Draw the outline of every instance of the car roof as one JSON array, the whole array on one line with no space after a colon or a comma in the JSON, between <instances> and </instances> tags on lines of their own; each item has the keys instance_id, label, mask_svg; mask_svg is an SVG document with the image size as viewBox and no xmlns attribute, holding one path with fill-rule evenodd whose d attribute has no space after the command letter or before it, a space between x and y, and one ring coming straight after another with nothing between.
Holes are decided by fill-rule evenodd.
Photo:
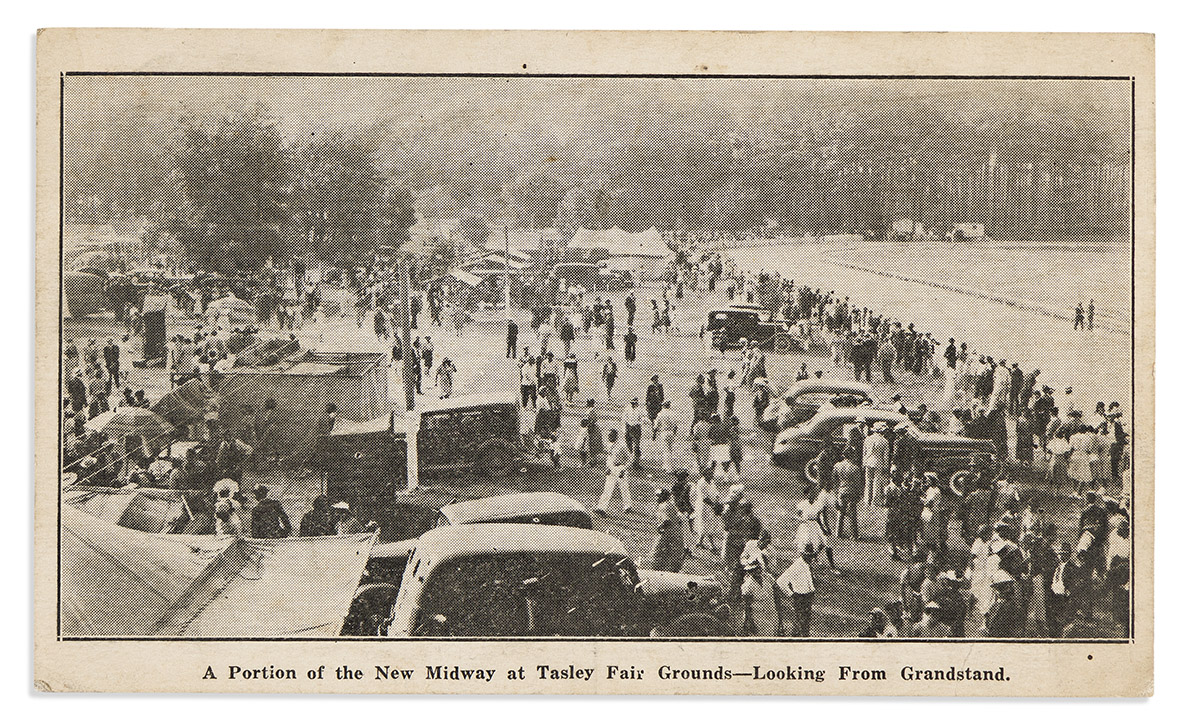
<instances>
[{"instance_id":1,"label":"car roof","mask_svg":"<svg viewBox=\"0 0 1200 720\"><path fill-rule=\"evenodd\" d=\"M726 307L716 308L710 311L710 315L716 313L734 313L760 315L761 310L748 306L728 306Z\"/></svg>"},{"instance_id":2,"label":"car roof","mask_svg":"<svg viewBox=\"0 0 1200 720\"><path fill-rule=\"evenodd\" d=\"M596 531L562 526L528 524L483 523L445 526L428 531L418 539L417 548L434 563L443 560L473 555L552 552L591 555L618 555L627 558L627 551L619 538Z\"/></svg>"},{"instance_id":3,"label":"car roof","mask_svg":"<svg viewBox=\"0 0 1200 720\"><path fill-rule=\"evenodd\" d=\"M453 524L467 524L498 519L540 514L576 511L586 513L585 507L574 499L560 493L550 492L533 492L531 493L513 493L449 504L441 509L442 514Z\"/></svg>"},{"instance_id":4,"label":"car roof","mask_svg":"<svg viewBox=\"0 0 1200 720\"><path fill-rule=\"evenodd\" d=\"M785 393L784 397L796 398L803 394L815 392L859 394L870 398L871 386L862 382L819 379L809 379L794 382Z\"/></svg>"},{"instance_id":5,"label":"car roof","mask_svg":"<svg viewBox=\"0 0 1200 720\"><path fill-rule=\"evenodd\" d=\"M911 419L903 413L879 408L865 407L858 407L854 408L837 408L821 410L808 421L805 425L814 425L828 421L835 421L862 420L868 423L880 421L894 423L904 422L911 425Z\"/></svg>"},{"instance_id":6,"label":"car roof","mask_svg":"<svg viewBox=\"0 0 1200 720\"><path fill-rule=\"evenodd\" d=\"M422 415L443 411L468 408L478 406L487 406L503 404L519 404L519 397L515 392L509 393L503 392L501 393L486 393L466 395L445 399L432 401L420 410Z\"/></svg>"}]
</instances>

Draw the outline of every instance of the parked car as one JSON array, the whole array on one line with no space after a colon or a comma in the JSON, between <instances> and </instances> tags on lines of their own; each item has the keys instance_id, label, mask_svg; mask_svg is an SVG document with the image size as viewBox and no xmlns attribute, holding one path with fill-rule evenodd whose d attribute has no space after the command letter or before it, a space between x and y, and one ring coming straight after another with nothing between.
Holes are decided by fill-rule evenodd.
<instances>
[{"instance_id":1,"label":"parked car","mask_svg":"<svg viewBox=\"0 0 1200 720\"><path fill-rule=\"evenodd\" d=\"M771 402L764 412L760 424L766 430L774 432L797 425L810 419L827 403L837 407L859 407L871 404L870 385L861 382L815 379L796 381L782 395Z\"/></svg>"},{"instance_id":2,"label":"parked car","mask_svg":"<svg viewBox=\"0 0 1200 720\"><path fill-rule=\"evenodd\" d=\"M418 475L423 481L449 472L464 471L473 472L490 479L506 479L539 460L537 445L531 435L522 431L520 398L514 393L466 395L432 402L420 411L416 434L416 451Z\"/></svg>"},{"instance_id":3,"label":"parked car","mask_svg":"<svg viewBox=\"0 0 1200 720\"><path fill-rule=\"evenodd\" d=\"M541 636L620 637L648 636L653 628L679 617L710 609L720 600L722 588L715 578L638 570L619 539L599 532L572 527L526 524L482 523L439 527L410 542L392 544L383 551L395 565L403 552L403 568L392 583L371 579L360 587L342 634L417 636L502 637Z\"/></svg>"},{"instance_id":4,"label":"parked car","mask_svg":"<svg viewBox=\"0 0 1200 720\"><path fill-rule=\"evenodd\" d=\"M757 341L765 347L774 349L778 335L787 338L783 342L791 343L791 337L787 332L786 322L765 320L762 309L757 306L743 305L732 305L711 311L708 316L706 328L712 335L712 343L720 352L737 346L742 338L751 341Z\"/></svg>"},{"instance_id":5,"label":"parked car","mask_svg":"<svg viewBox=\"0 0 1200 720\"><path fill-rule=\"evenodd\" d=\"M573 527L589 530L593 529L592 516L580 502L568 496L553 492L531 492L527 493L513 493L449 504L441 509L436 525L441 526L486 523L536 524Z\"/></svg>"},{"instance_id":6,"label":"parked car","mask_svg":"<svg viewBox=\"0 0 1200 720\"><path fill-rule=\"evenodd\" d=\"M632 274L627 271L614 269L606 267L601 267L598 276L598 285L597 289L610 292L621 292L632 289L635 285Z\"/></svg>"},{"instance_id":7,"label":"parked car","mask_svg":"<svg viewBox=\"0 0 1200 720\"><path fill-rule=\"evenodd\" d=\"M818 475L815 459L826 439L832 439L834 446L840 451L845 445L845 432L847 425L861 422L871 426L882 421L893 429L902 424L917 442L923 454L927 470L947 479L954 488L959 482L956 476L968 471L972 458L982 455L991 463L996 457L995 447L991 441L958 436L923 432L912 426L909 416L888 409L867 408L823 410L808 421L781 431L776 437L772 454L773 462L780 467L803 472L811 479L817 479Z\"/></svg>"},{"instance_id":8,"label":"parked car","mask_svg":"<svg viewBox=\"0 0 1200 720\"><path fill-rule=\"evenodd\" d=\"M601 268L596 263L582 262L557 263L550 271L556 288L559 280L564 280L568 286L579 286L593 292L601 288Z\"/></svg>"}]
</instances>

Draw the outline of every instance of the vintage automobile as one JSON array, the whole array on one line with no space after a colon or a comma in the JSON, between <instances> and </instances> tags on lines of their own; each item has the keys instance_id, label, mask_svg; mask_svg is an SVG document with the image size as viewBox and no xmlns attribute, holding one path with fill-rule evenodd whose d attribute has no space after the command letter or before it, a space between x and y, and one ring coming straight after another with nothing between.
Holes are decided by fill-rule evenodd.
<instances>
[{"instance_id":1,"label":"vintage automobile","mask_svg":"<svg viewBox=\"0 0 1200 720\"><path fill-rule=\"evenodd\" d=\"M913 426L909 417L900 412L870 407L820 411L807 422L781 431L776 437L772 454L773 461L778 466L797 471L802 471L811 479L817 479L816 458L824 441L831 438L838 451L845 446L845 431L848 424L865 423L870 427L882 421L892 428L903 425L916 440L923 453L927 470L948 481L952 488L962 485L960 475L967 472L973 458L984 456L989 463L994 462L996 452L993 442L959 436L921 432Z\"/></svg>"},{"instance_id":2,"label":"vintage automobile","mask_svg":"<svg viewBox=\"0 0 1200 720\"><path fill-rule=\"evenodd\" d=\"M568 262L556 264L551 270L551 276L557 285L560 280L564 281L569 286L578 286L594 292L600 288L600 274L601 270L598 264L587 262Z\"/></svg>"},{"instance_id":3,"label":"vintage automobile","mask_svg":"<svg viewBox=\"0 0 1200 720\"><path fill-rule=\"evenodd\" d=\"M432 402L419 411L419 425L407 429L415 432L417 471L422 481L455 472L468 471L496 480L505 479L539 461L539 447L531 433L525 432L522 423L520 398L514 393L466 395Z\"/></svg>"},{"instance_id":4,"label":"vintage automobile","mask_svg":"<svg viewBox=\"0 0 1200 720\"><path fill-rule=\"evenodd\" d=\"M631 273L625 270L616 269L602 266L599 273L598 280L598 289L603 291L612 292L621 292L632 289L635 285L633 277Z\"/></svg>"},{"instance_id":5,"label":"vintage automobile","mask_svg":"<svg viewBox=\"0 0 1200 720\"><path fill-rule=\"evenodd\" d=\"M594 531L571 527L525 524L484 523L439 527L412 541L393 544L391 560L399 566L403 552L403 568L392 582L372 580L361 585L342 632L347 635L495 637L552 636L646 637L653 629L680 616L701 613L715 607L723 588L714 578L638 569L618 538Z\"/></svg>"},{"instance_id":6,"label":"vintage automobile","mask_svg":"<svg viewBox=\"0 0 1200 720\"><path fill-rule=\"evenodd\" d=\"M442 493L422 493L423 502L414 500L406 494L401 499L401 505L409 509L409 516L413 515L413 507L419 504L429 507L425 526L417 531L410 530L407 539L394 542L385 540L372 549L365 575L372 582L389 582L397 585L408 554L421 534L437 527L483 523L540 524L593 529L592 518L582 504L568 496L552 492L514 493L460 501L454 500L435 510L431 506Z\"/></svg>"},{"instance_id":7,"label":"vintage automobile","mask_svg":"<svg viewBox=\"0 0 1200 720\"><path fill-rule=\"evenodd\" d=\"M593 526L591 515L583 505L571 497L556 492L532 492L528 493L513 493L454 503L442 507L435 526L495 523L536 524L573 527L591 530Z\"/></svg>"},{"instance_id":8,"label":"vintage automobile","mask_svg":"<svg viewBox=\"0 0 1200 720\"><path fill-rule=\"evenodd\" d=\"M764 411L760 424L766 430L774 432L794 426L811 419L821 407L828 403L838 407L859 407L871 404L870 385L858 382L820 379L809 379L795 382L782 395L771 402Z\"/></svg>"},{"instance_id":9,"label":"vintage automobile","mask_svg":"<svg viewBox=\"0 0 1200 720\"><path fill-rule=\"evenodd\" d=\"M771 321L764 318L763 309L758 306L748 305L733 305L713 310L709 313L706 326L707 331L711 333L713 346L722 352L738 345L741 339L758 342L765 348L774 349L781 344L790 344L793 338L788 334L786 322L778 321Z\"/></svg>"}]
</instances>

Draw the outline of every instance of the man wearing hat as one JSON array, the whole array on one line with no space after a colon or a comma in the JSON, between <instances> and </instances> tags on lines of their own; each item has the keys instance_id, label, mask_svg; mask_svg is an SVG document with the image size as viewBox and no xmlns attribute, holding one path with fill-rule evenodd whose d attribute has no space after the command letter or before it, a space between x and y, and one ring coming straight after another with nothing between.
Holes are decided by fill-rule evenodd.
<instances>
[{"instance_id":1,"label":"man wearing hat","mask_svg":"<svg viewBox=\"0 0 1200 720\"><path fill-rule=\"evenodd\" d=\"M921 618L912 627L911 636L917 638L943 638L951 636L950 627L941 620L943 610L939 603L931 600L924 605Z\"/></svg>"},{"instance_id":2,"label":"man wearing hat","mask_svg":"<svg viewBox=\"0 0 1200 720\"><path fill-rule=\"evenodd\" d=\"M784 596L790 598L794 613L792 637L810 637L812 609L815 592L811 567L817 556L816 548L810 543L805 545L792 564L777 578L777 584Z\"/></svg>"},{"instance_id":3,"label":"man wearing hat","mask_svg":"<svg viewBox=\"0 0 1200 720\"><path fill-rule=\"evenodd\" d=\"M289 518L279 501L268 497L269 489L266 485L257 484L253 491L256 503L251 512L251 536L257 538L282 538L290 536L292 528Z\"/></svg>"},{"instance_id":4,"label":"man wearing hat","mask_svg":"<svg viewBox=\"0 0 1200 720\"><path fill-rule=\"evenodd\" d=\"M868 503L882 507L884 490L888 480L888 472L891 463L890 452L890 441L887 434L888 426L883 422L876 422L863 442L862 465L865 476L865 498Z\"/></svg>"},{"instance_id":5,"label":"man wearing hat","mask_svg":"<svg viewBox=\"0 0 1200 720\"><path fill-rule=\"evenodd\" d=\"M1025 624L1024 613L1016 596L1016 583L1012 575L1002 569L993 574L992 587L996 598L992 605L985 613L984 633L986 637L1001 638L1011 638L1020 637Z\"/></svg>"}]
</instances>

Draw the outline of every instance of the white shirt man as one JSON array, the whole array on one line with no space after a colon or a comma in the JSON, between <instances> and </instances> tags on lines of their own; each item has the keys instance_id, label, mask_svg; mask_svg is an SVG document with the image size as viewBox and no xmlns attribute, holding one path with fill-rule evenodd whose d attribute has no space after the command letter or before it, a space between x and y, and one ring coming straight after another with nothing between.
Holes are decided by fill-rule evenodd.
<instances>
[{"instance_id":1,"label":"white shirt man","mask_svg":"<svg viewBox=\"0 0 1200 720\"><path fill-rule=\"evenodd\" d=\"M874 429L864 440L863 447L862 465L865 473L865 498L868 503L876 505L882 505L883 499L883 491L888 481L887 475L890 467L890 443L886 435Z\"/></svg>"},{"instance_id":2,"label":"white shirt man","mask_svg":"<svg viewBox=\"0 0 1200 720\"><path fill-rule=\"evenodd\" d=\"M674 442L680 427L680 418L668 401L664 404L654 422L654 430L662 445L662 456L664 469L671 470Z\"/></svg>"},{"instance_id":3,"label":"white shirt man","mask_svg":"<svg viewBox=\"0 0 1200 720\"><path fill-rule=\"evenodd\" d=\"M621 493L623 504L623 509L627 512L632 512L632 499L627 474L632 455L626 445L619 442L616 430L611 430L609 436L610 447L607 463L607 472L605 485L597 505L597 514L603 516L608 513L614 493L619 489Z\"/></svg>"}]
</instances>

